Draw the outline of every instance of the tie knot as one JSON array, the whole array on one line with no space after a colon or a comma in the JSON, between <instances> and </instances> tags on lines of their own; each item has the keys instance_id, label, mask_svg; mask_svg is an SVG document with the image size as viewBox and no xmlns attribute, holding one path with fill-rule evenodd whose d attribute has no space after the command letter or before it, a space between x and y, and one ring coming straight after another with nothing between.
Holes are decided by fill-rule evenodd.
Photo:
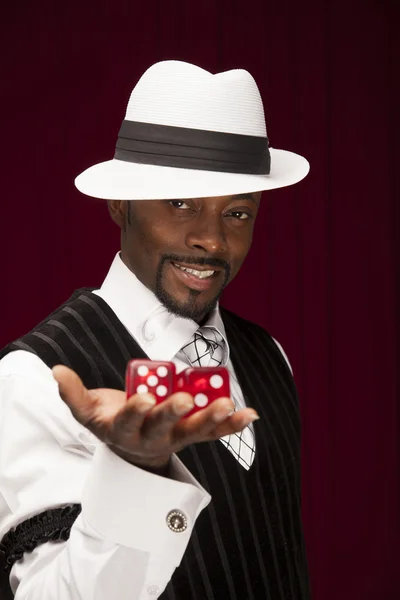
<instances>
[{"instance_id":1,"label":"tie knot","mask_svg":"<svg viewBox=\"0 0 400 600\"><path fill-rule=\"evenodd\" d=\"M215 366L219 366L223 363L225 346L225 342L223 337L216 328L209 326L203 326L198 329L186 345L182 348L182 352L191 365L196 367Z\"/></svg>"}]
</instances>

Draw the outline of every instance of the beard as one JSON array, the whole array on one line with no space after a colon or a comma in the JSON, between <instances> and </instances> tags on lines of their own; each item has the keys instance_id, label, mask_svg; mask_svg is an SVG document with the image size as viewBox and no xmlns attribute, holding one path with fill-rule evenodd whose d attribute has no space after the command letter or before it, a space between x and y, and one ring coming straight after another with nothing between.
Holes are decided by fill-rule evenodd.
<instances>
[{"instance_id":1,"label":"beard","mask_svg":"<svg viewBox=\"0 0 400 600\"><path fill-rule=\"evenodd\" d=\"M220 297L229 280L231 269L229 263L220 259L214 258L202 258L184 257L172 254L164 254L161 258L157 269L155 294L158 299L165 307L169 312L179 317L193 320L198 323L215 308ZM162 275L163 267L166 261L204 266L224 268L225 274L224 281L219 291L214 298L203 304L199 298L203 292L189 289L189 295L186 302L179 302L170 294L164 288L162 282Z\"/></svg>"}]
</instances>

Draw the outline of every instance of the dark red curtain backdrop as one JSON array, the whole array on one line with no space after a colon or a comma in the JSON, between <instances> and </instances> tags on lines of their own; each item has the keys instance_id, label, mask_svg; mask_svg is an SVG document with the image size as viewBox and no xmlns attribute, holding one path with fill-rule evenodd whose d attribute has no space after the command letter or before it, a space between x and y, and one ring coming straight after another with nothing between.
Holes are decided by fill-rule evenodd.
<instances>
[{"instance_id":1,"label":"dark red curtain backdrop","mask_svg":"<svg viewBox=\"0 0 400 600\"><path fill-rule=\"evenodd\" d=\"M110 158L129 94L141 73L156 60L176 58L194 62L213 72L238 67L248 68L258 81L264 101L271 145L303 153L311 162L310 176L297 186L264 194L253 247L240 275L225 293L224 305L266 327L284 346L292 362L300 394L304 428L304 518L314 600L395 600L400 597L399 568L399 428L397 355L399 334L396 254L399 244L399 158L398 133L399 23L398 0L253 0L151 1L114 0L47 2L10 2L1 9L1 227L0 345L25 332L79 287L100 284L119 245L118 231L109 219L104 203L80 195L74 188L73 177L89 165Z\"/></svg>"}]
</instances>

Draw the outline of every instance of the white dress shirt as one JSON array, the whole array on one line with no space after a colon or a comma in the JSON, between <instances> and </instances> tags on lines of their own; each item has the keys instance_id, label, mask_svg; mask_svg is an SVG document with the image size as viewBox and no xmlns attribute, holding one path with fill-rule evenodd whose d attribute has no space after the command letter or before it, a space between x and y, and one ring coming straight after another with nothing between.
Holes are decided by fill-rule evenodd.
<instances>
[{"instance_id":1,"label":"white dress shirt","mask_svg":"<svg viewBox=\"0 0 400 600\"><path fill-rule=\"evenodd\" d=\"M149 600L157 598L163 591L183 556L197 517L210 500L209 496L175 455L172 459L172 477L168 479L149 473L122 460L75 420L58 393L58 387L49 368L34 354L20 350L8 354L0 362L0 539L13 527L35 514L70 503L82 503L82 512L75 521L68 542L49 542L38 547L13 566L10 581L16 600L107 600L113 598L120 600ZM150 358L174 361L178 371L188 366L175 359L175 355L198 327L196 323L170 315L147 288L140 283L117 255L101 288L95 292L103 298ZM180 533L172 532L165 523L168 513L176 508L187 516L187 529ZM218 307L209 318L226 338ZM236 401L244 405L241 391ZM228 370L233 369L229 359Z\"/></svg>"}]
</instances>

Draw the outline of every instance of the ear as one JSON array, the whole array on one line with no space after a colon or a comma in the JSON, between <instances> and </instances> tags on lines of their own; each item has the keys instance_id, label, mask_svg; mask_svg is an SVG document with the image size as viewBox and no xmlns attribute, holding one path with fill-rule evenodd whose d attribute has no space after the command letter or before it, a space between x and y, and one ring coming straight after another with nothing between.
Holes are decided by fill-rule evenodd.
<instances>
[{"instance_id":1,"label":"ear","mask_svg":"<svg viewBox=\"0 0 400 600\"><path fill-rule=\"evenodd\" d=\"M110 215L113 220L121 229L125 229L126 223L127 213L129 201L114 200L108 200L107 204Z\"/></svg>"}]
</instances>

